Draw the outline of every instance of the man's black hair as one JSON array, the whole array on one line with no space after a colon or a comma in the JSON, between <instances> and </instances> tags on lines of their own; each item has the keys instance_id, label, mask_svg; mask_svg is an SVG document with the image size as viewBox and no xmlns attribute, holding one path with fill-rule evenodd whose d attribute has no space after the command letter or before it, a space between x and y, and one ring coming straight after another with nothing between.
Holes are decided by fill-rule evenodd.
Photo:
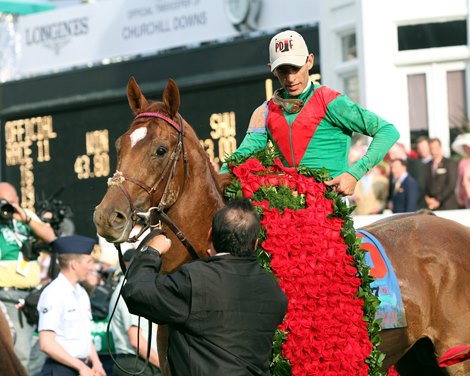
<instances>
[{"instance_id":1,"label":"man's black hair","mask_svg":"<svg viewBox=\"0 0 470 376\"><path fill-rule=\"evenodd\" d=\"M246 199L233 199L224 207L216 212L213 218L212 225L212 243L217 253L228 252L233 255L238 256L249 256L254 254L254 249L259 233L261 227L259 217L250 201Z\"/></svg>"},{"instance_id":2,"label":"man's black hair","mask_svg":"<svg viewBox=\"0 0 470 376\"><path fill-rule=\"evenodd\" d=\"M401 165L406 167L407 165L408 167L408 161L404 159L399 158L393 159L389 162L392 163L396 161L400 162Z\"/></svg>"}]
</instances>

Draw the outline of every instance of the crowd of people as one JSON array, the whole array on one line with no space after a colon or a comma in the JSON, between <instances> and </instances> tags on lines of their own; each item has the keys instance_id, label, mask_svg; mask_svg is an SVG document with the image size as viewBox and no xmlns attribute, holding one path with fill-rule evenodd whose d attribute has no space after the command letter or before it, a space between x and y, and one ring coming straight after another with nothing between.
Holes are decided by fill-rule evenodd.
<instances>
[{"instance_id":1,"label":"crowd of people","mask_svg":"<svg viewBox=\"0 0 470 376\"><path fill-rule=\"evenodd\" d=\"M93 256L97 245L94 239L72 234L59 234L47 223L33 213L20 207L15 187L7 183L0 183L0 306L7 314L15 341L15 351L29 375L120 375L133 366L138 370L145 366L147 340L144 334L154 328L135 316L140 314L156 323L169 325L169 365L174 375L201 374L221 374L240 375L269 373L269 359L274 331L286 312L287 298L274 280L261 269L254 253L260 227L259 218L249 202L241 200L230 203L215 214L208 240L210 246L207 259L192 263L169 275L159 276L160 258L172 244L163 234L154 238L140 252L130 249L125 253L124 262L130 262L128 280L120 297L117 281L123 281L118 267ZM286 165L327 169L332 178L325 183L340 194L350 198L357 214L377 214L385 211L408 212L424 208L435 210L470 207L470 134L458 136L451 148L463 158L459 163L443 156L441 141L437 139L419 138L413 153L398 142L399 134L395 126L333 89L312 83L308 74L315 61L300 33L289 30L273 36L269 48L269 68L282 87L253 112L246 135L234 155L243 156L265 148L270 140ZM105 315L98 320L109 321L109 313L115 311L116 318L111 327L113 341L104 346L92 340L93 306L104 306L95 302L96 291L109 280L97 276L98 269L107 269L113 282L105 295ZM50 251L58 261L44 257L59 268L41 278L40 257L31 253L27 246L32 238L52 245ZM45 285L38 302L39 324L28 323L21 314L21 302L40 285ZM160 375L157 350L153 339L145 375ZM370 145L349 149L354 133L372 137ZM109 362L108 345L117 363ZM228 173L228 167L224 164L218 173Z\"/></svg>"},{"instance_id":2,"label":"crowd of people","mask_svg":"<svg viewBox=\"0 0 470 376\"><path fill-rule=\"evenodd\" d=\"M354 194L350 196L351 203L355 206L354 215L378 214L390 211L394 213L414 212L420 209L441 210L449 210L470 208L470 133L465 133L458 136L452 144L452 150L456 153L453 158L444 158L441 142L438 138L421 137L417 139L416 147L409 150L401 143L395 143L381 162L364 176L358 183ZM359 145L351 147L350 164L363 153L364 146Z\"/></svg>"}]
</instances>

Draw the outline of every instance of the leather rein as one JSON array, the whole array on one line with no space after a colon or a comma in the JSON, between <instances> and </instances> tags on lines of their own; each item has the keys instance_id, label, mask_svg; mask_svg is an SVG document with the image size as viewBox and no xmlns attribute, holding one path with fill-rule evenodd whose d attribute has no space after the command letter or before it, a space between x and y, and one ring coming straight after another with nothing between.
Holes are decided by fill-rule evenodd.
<instances>
[{"instance_id":1,"label":"leather rein","mask_svg":"<svg viewBox=\"0 0 470 376\"><path fill-rule=\"evenodd\" d=\"M139 233L128 240L130 242L136 242L145 231L150 228L152 231L160 227L161 223L165 224L175 235L184 246L193 259L198 259L199 256L195 249L179 228L164 211L166 207L170 193L170 185L176 174L176 170L177 162L182 154L184 162L184 174L181 192L184 191L188 170L188 159L187 154L184 148L184 128L181 116L178 114L178 123L159 112L143 112L136 115L134 121L140 118L155 118L163 120L177 131L178 139L175 148L170 157L160 176L151 187L142 182L117 170L107 183L108 187L114 186L118 186L128 201L131 212L132 228L136 225L139 218L143 219L146 224ZM147 212L138 212L133 203L129 192L123 183L127 181L136 185L148 193L149 201L166 177L166 182L161 199L156 207L150 207ZM121 251L119 255L121 266L125 272L125 267L121 261ZM116 243L116 247L120 251L120 246Z\"/></svg>"}]
</instances>

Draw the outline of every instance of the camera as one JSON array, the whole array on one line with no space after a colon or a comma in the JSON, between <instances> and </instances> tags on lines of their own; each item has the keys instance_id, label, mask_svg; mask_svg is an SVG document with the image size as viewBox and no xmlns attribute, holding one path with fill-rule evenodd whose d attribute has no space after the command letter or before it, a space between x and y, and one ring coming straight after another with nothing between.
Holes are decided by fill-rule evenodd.
<instances>
[{"instance_id":1,"label":"camera","mask_svg":"<svg viewBox=\"0 0 470 376\"><path fill-rule=\"evenodd\" d=\"M25 260L28 261L32 261L37 260L40 254L41 249L38 245L35 238L31 236L29 236L22 244L21 251Z\"/></svg>"},{"instance_id":2,"label":"camera","mask_svg":"<svg viewBox=\"0 0 470 376\"><path fill-rule=\"evenodd\" d=\"M55 231L56 235L61 236L68 231L73 231L74 224L70 219L73 215L71 208L56 197L63 192L64 187L60 187L51 197L40 200L36 200L38 204L36 212L39 217L42 221L50 224Z\"/></svg>"},{"instance_id":3,"label":"camera","mask_svg":"<svg viewBox=\"0 0 470 376\"><path fill-rule=\"evenodd\" d=\"M0 199L0 219L4 221L4 222L11 221L13 217L13 214L15 211L14 207L6 200L4 199Z\"/></svg>"}]
</instances>

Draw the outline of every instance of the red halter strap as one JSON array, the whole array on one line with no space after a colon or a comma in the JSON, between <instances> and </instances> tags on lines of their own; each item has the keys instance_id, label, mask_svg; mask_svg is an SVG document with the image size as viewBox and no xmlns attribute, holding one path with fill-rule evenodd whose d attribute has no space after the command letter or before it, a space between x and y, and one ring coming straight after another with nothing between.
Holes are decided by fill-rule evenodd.
<instances>
[{"instance_id":1,"label":"red halter strap","mask_svg":"<svg viewBox=\"0 0 470 376\"><path fill-rule=\"evenodd\" d=\"M182 133L182 126L163 114L156 112L143 112L136 115L135 118L136 119L144 117L148 117L159 118L165 121L173 127L178 133Z\"/></svg>"}]
</instances>

